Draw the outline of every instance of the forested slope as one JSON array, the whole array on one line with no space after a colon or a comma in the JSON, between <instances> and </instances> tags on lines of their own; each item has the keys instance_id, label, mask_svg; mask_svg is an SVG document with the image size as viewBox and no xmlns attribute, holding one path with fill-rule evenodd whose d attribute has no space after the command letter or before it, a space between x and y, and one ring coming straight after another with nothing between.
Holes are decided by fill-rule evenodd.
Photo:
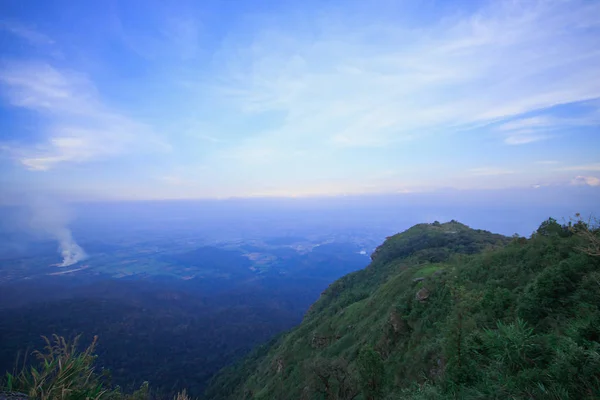
<instances>
[{"instance_id":1,"label":"forested slope","mask_svg":"<svg viewBox=\"0 0 600 400\"><path fill-rule=\"evenodd\" d=\"M428 399L451 398L478 399L600 399L600 258L590 242L598 239L598 232L581 223L563 226L550 218L529 238L511 238L471 229L457 222L416 225L405 232L389 238L373 253L371 266L333 282L307 313L301 325L257 349L239 363L222 371L213 381L207 392L208 399Z\"/></svg>"}]
</instances>

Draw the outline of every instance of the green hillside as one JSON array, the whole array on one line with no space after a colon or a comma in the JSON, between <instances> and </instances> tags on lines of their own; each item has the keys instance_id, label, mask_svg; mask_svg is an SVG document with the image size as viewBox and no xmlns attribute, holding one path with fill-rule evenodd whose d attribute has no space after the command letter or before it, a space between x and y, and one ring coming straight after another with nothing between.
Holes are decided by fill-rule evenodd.
<instances>
[{"instance_id":1,"label":"green hillside","mask_svg":"<svg viewBox=\"0 0 600 400\"><path fill-rule=\"evenodd\" d=\"M348 275L331 284L307 313L301 325L255 350L239 363L222 371L213 381L207 392L208 399L421 399L457 398L468 399L600 399L600 258L592 245L598 241L598 233L582 223L563 227L550 218L529 238L510 238L470 228L457 222L421 224L388 239L373 253L371 266Z\"/></svg>"}]
</instances>

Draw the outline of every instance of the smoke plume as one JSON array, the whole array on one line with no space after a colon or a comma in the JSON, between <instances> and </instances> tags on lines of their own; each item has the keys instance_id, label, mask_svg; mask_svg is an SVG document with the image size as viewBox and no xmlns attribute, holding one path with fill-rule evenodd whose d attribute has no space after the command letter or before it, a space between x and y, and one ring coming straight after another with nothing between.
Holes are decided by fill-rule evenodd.
<instances>
[{"instance_id":1,"label":"smoke plume","mask_svg":"<svg viewBox=\"0 0 600 400\"><path fill-rule=\"evenodd\" d=\"M71 230L67 226L70 218L64 206L60 206L57 202L53 202L46 199L40 199L38 198L30 202L31 215L30 218L30 227L37 233L43 236L52 238L58 242L58 250L64 260L57 266L64 267L69 266L88 258L82 247L78 245L73 237Z\"/></svg>"},{"instance_id":2,"label":"smoke plume","mask_svg":"<svg viewBox=\"0 0 600 400\"><path fill-rule=\"evenodd\" d=\"M85 252L75 241L72 236L71 231L65 228L62 228L57 231L55 236L59 243L59 250L63 258L62 263L58 266L65 267L74 264L85 259L87 256Z\"/></svg>"}]
</instances>

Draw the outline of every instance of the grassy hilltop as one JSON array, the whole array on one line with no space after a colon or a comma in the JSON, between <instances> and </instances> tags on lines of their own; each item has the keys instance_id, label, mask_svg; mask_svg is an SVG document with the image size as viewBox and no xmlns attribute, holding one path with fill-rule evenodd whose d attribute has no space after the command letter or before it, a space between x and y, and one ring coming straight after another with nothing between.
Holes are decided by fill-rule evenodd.
<instances>
[{"instance_id":1,"label":"grassy hilltop","mask_svg":"<svg viewBox=\"0 0 600 400\"><path fill-rule=\"evenodd\" d=\"M529 239L518 237L509 238L470 228L457 222L420 224L387 239L374 253L370 267L346 276L333 283L310 309L301 325L260 348L241 362L222 371L213 381L207 393L209 399L430 399L449 398L472 399L600 399L600 258L597 251L598 233L583 223L563 226L550 218Z\"/></svg>"}]
</instances>

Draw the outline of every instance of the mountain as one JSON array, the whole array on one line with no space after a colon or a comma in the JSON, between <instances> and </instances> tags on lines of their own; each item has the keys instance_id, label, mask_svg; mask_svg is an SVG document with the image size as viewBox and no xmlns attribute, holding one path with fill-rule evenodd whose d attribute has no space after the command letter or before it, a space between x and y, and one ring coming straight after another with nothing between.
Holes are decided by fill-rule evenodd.
<instances>
[{"instance_id":1,"label":"mountain","mask_svg":"<svg viewBox=\"0 0 600 400\"><path fill-rule=\"evenodd\" d=\"M373 252L371 264L363 270L349 274L331 284L309 310L300 325L265 344L237 363L221 371L212 381L206 393L206 399L428 399L450 398L473 399L598 399L600 395L600 259L589 245L590 240L598 245L598 231L581 222L564 226L549 218L528 238L516 236L512 238L472 229L455 221L447 223L420 224L389 238Z\"/></svg>"},{"instance_id":2,"label":"mountain","mask_svg":"<svg viewBox=\"0 0 600 400\"><path fill-rule=\"evenodd\" d=\"M302 322L291 330L272 339L214 376L205 392L204 399L414 399L600 399L600 228L580 221L563 225L549 218L528 239L517 235L510 238L471 228L457 222L420 224L389 238L373 252L370 266L333 282L306 313ZM244 353L245 348L281 330L276 321L291 325L286 313L276 302L258 303L257 310L245 305L251 290L209 299L187 291L171 290L161 281L154 287L123 281L123 287L93 285L83 289L88 297L57 300L29 310L18 303L3 311L0 338L4 349L29 340L35 326L70 337L84 326L92 328L83 339L92 345L82 352L57 335L48 340L46 348L19 370L0 379L0 398L4 390L27 392L31 399L63 399L88 398L121 400L173 398L190 398L182 388L198 393L214 370ZM102 327L108 330L99 336L106 346L95 363L96 332ZM211 313L219 303L221 322ZM150 386L142 381L151 376Z\"/></svg>"}]
</instances>

